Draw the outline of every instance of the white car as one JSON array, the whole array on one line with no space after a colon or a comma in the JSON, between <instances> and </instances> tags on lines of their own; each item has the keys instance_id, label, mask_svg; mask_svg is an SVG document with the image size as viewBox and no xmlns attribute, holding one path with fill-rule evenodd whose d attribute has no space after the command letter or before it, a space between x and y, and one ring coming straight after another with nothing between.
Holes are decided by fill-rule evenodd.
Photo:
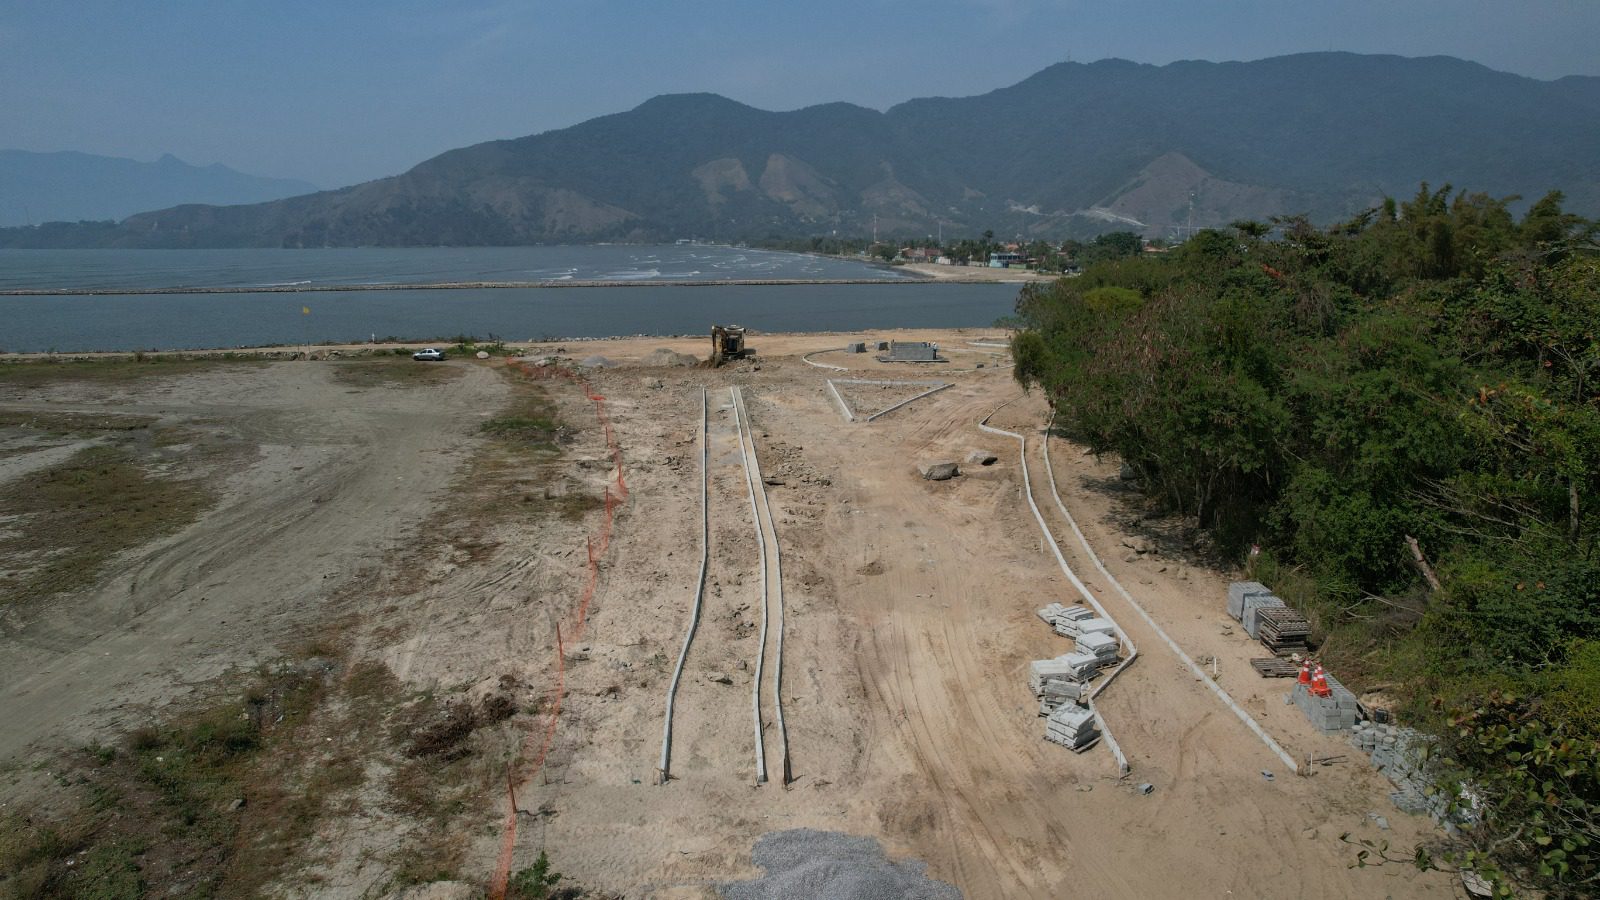
<instances>
[{"instance_id":1,"label":"white car","mask_svg":"<svg viewBox=\"0 0 1600 900\"><path fill-rule=\"evenodd\" d=\"M444 358L444 353L438 349L432 348L427 348L413 353L412 358L419 361L442 361Z\"/></svg>"}]
</instances>

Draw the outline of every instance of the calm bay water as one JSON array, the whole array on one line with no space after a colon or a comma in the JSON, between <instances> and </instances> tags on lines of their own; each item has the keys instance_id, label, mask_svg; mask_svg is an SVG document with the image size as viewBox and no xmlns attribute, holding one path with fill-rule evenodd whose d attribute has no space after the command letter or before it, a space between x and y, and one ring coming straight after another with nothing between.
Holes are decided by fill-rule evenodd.
<instances>
[{"instance_id":1,"label":"calm bay water","mask_svg":"<svg viewBox=\"0 0 1600 900\"><path fill-rule=\"evenodd\" d=\"M712 323L735 323L766 331L861 330L898 327L984 327L1014 310L1016 284L863 284L667 286L266 293L0 297L0 349L12 352L219 348L392 337L420 341L462 334L508 340L706 332ZM700 246L322 250L132 251L0 251L0 287L144 288L312 283L403 283L428 281L643 280L884 278L885 270L863 264L792 254Z\"/></svg>"}]
</instances>

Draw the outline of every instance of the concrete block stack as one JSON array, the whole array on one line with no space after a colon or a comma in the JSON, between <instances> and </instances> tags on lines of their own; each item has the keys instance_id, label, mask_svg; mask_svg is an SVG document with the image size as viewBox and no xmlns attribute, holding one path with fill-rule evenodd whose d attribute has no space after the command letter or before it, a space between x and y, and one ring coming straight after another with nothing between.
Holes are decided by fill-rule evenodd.
<instances>
[{"instance_id":1,"label":"concrete block stack","mask_svg":"<svg viewBox=\"0 0 1600 900\"><path fill-rule=\"evenodd\" d=\"M1073 652L1056 658L1068 667L1073 672L1073 677L1080 681L1085 681L1093 679L1103 667L1115 663L1116 659L1114 655L1109 658L1087 653Z\"/></svg>"},{"instance_id":2,"label":"concrete block stack","mask_svg":"<svg viewBox=\"0 0 1600 900\"><path fill-rule=\"evenodd\" d=\"M1045 680L1040 698L1039 716L1047 716L1064 704L1074 704L1087 694L1087 687L1081 682L1062 679Z\"/></svg>"},{"instance_id":3,"label":"concrete block stack","mask_svg":"<svg viewBox=\"0 0 1600 900\"><path fill-rule=\"evenodd\" d=\"M1053 628L1055 627L1059 615L1069 608L1059 603L1053 602L1045 607L1038 609L1036 613L1040 619Z\"/></svg>"},{"instance_id":4,"label":"concrete block stack","mask_svg":"<svg viewBox=\"0 0 1600 900\"><path fill-rule=\"evenodd\" d=\"M1228 589L1228 601L1227 610L1229 615L1237 620L1243 621L1245 601L1249 596L1272 596L1272 592L1258 581L1232 582Z\"/></svg>"},{"instance_id":5,"label":"concrete block stack","mask_svg":"<svg viewBox=\"0 0 1600 900\"><path fill-rule=\"evenodd\" d=\"M1093 714L1088 709L1071 704L1061 706L1046 717L1045 732L1045 739L1079 752L1087 749L1099 740L1100 734L1095 725Z\"/></svg>"},{"instance_id":6,"label":"concrete block stack","mask_svg":"<svg viewBox=\"0 0 1600 900\"><path fill-rule=\"evenodd\" d=\"M1115 635L1115 625L1109 620L1091 615L1071 618L1065 615L1058 617L1055 629L1058 634L1075 639L1087 634L1096 633L1108 635Z\"/></svg>"},{"instance_id":7,"label":"concrete block stack","mask_svg":"<svg viewBox=\"0 0 1600 900\"><path fill-rule=\"evenodd\" d=\"M1293 702L1300 707L1318 730L1327 733L1341 731L1354 727L1359 714L1355 695L1330 675L1325 677L1332 696L1320 697L1311 692L1308 685L1297 683L1292 694Z\"/></svg>"},{"instance_id":8,"label":"concrete block stack","mask_svg":"<svg viewBox=\"0 0 1600 900\"><path fill-rule=\"evenodd\" d=\"M1263 608L1282 608L1286 605L1283 600L1271 594L1265 595L1251 595L1244 598L1243 614L1241 620L1249 636L1254 639L1260 639L1260 618L1256 612Z\"/></svg>"},{"instance_id":9,"label":"concrete block stack","mask_svg":"<svg viewBox=\"0 0 1600 900\"><path fill-rule=\"evenodd\" d=\"M1117 639L1107 634L1096 632L1090 632L1079 635L1076 641L1076 651L1081 654L1088 654L1096 657L1108 665L1115 663L1118 657L1119 643Z\"/></svg>"},{"instance_id":10,"label":"concrete block stack","mask_svg":"<svg viewBox=\"0 0 1600 900\"><path fill-rule=\"evenodd\" d=\"M1035 696L1043 696L1047 684L1056 680L1074 681L1078 680L1079 667L1064 662L1060 657L1056 659L1037 660L1030 663L1029 686Z\"/></svg>"}]
</instances>

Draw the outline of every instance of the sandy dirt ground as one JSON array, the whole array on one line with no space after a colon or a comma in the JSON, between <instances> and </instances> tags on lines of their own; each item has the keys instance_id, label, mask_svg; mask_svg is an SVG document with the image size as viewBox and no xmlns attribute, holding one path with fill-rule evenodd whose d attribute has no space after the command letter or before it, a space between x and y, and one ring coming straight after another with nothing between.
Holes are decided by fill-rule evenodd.
<instances>
[{"instance_id":1,"label":"sandy dirt ground","mask_svg":"<svg viewBox=\"0 0 1600 900\"><path fill-rule=\"evenodd\" d=\"M844 335L752 335L756 358L721 370L644 368L635 363L660 346L704 356L705 339L633 339L536 346L530 355L605 356L619 365L589 372L623 449L629 486L583 638L565 648L566 699L545 765L520 784L515 868L546 850L572 882L636 897L714 897L716 883L754 876L749 849L763 833L805 826L873 837L974 897L1452 897L1449 880L1396 866L1359 870L1341 832L1409 847L1433 835L1431 823L1395 811L1384 782L1339 739L1318 735L1283 697L1289 682L1257 678L1246 660L1263 654L1224 615L1226 574L1197 565L1118 481L1116 465L1057 439L1050 447L1062 495L1106 565L1192 657L1216 657L1217 679L1294 756L1346 754L1343 762L1297 778L1185 668L1095 572L1047 496L1042 398L1021 396L992 330L888 332L849 339L937 340L951 363L910 366L843 352ZM492 554L444 556L422 584L395 583L378 567L473 453L472 422L495 406L503 386L484 366L434 391L345 393L308 362L191 377L154 395L49 400L203 418L207 409L242 409L262 451L232 479L228 499L192 529L142 551L78 608L0 637L0 757L118 726L121 710L181 696L187 685L270 652L274 637L334 593L355 591L386 626L368 629L361 648L412 686L466 689L509 673L530 686L554 683L555 624L583 576L585 522L499 531ZM1065 557L1139 645L1142 657L1100 697L1099 707L1134 768L1121 780L1104 745L1079 755L1046 742L1026 680L1027 662L1071 649L1033 614L1040 605L1075 600L1021 494L1024 463ZM751 699L761 603L756 541L729 386L743 388L783 558L787 621L782 695L795 780L755 785ZM678 695L671 780L656 785L666 687L685 631L699 563L699 420L702 389L708 397L710 558L701 622ZM354 816L326 830L319 889L285 888L286 895L360 896L382 880L363 853L379 820ZM869 423L846 424L826 386L827 377L953 381L953 386ZM576 387L556 382L548 389L578 433L568 453L572 478L599 485L607 469L591 407ZM486 883L499 848L505 797L492 794L473 833L465 874ZM946 483L921 480L917 462L964 458L975 448L999 457ZM978 421L1005 403L993 424L1030 435L1025 464L1013 440L978 431ZM868 405L894 400L888 388L852 392ZM1384 814L1394 830L1380 833L1367 813Z\"/></svg>"},{"instance_id":2,"label":"sandy dirt ground","mask_svg":"<svg viewBox=\"0 0 1600 900\"><path fill-rule=\"evenodd\" d=\"M169 381L108 388L70 384L42 389L10 390L0 400L0 409L149 416L159 425L224 432L249 455L228 457L226 471L206 473L222 481L223 500L190 528L119 558L106 582L87 595L7 618L0 641L0 756L11 758L39 739L76 745L138 721L144 710L178 697L231 667L245 668L272 657L284 633L317 618L319 604L359 578L372 578L381 554L402 544L428 515L431 497L467 451L453 435L470 432L498 403L505 387L495 373L475 368L432 393L353 388L334 379L327 365L313 363L234 367ZM64 448L48 448L12 459L11 478L25 473L28 459L48 465Z\"/></svg>"}]
</instances>

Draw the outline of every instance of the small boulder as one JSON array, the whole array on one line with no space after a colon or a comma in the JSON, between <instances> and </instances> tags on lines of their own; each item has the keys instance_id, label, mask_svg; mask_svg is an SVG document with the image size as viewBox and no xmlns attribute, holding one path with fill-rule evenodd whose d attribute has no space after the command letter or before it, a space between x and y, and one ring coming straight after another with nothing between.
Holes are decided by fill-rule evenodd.
<instances>
[{"instance_id":1,"label":"small boulder","mask_svg":"<svg viewBox=\"0 0 1600 900\"><path fill-rule=\"evenodd\" d=\"M1123 481L1132 481L1137 479L1137 473L1133 467L1127 463L1122 463L1119 472L1119 478Z\"/></svg>"},{"instance_id":2,"label":"small boulder","mask_svg":"<svg viewBox=\"0 0 1600 900\"><path fill-rule=\"evenodd\" d=\"M475 357L480 360L486 360L490 358L490 354L486 351L481 350L476 352Z\"/></svg>"},{"instance_id":3,"label":"small boulder","mask_svg":"<svg viewBox=\"0 0 1600 900\"><path fill-rule=\"evenodd\" d=\"M730 675L723 673L710 673L707 677L709 681L720 684L731 685L733 681Z\"/></svg>"},{"instance_id":4,"label":"small boulder","mask_svg":"<svg viewBox=\"0 0 1600 900\"><path fill-rule=\"evenodd\" d=\"M918 467L919 472L925 480L939 481L948 480L959 474L959 465L952 461L935 462L925 463Z\"/></svg>"},{"instance_id":5,"label":"small boulder","mask_svg":"<svg viewBox=\"0 0 1600 900\"><path fill-rule=\"evenodd\" d=\"M984 450L976 449L969 452L966 460L969 465L974 464L984 466L990 466L995 464L998 460L997 454Z\"/></svg>"}]
</instances>

